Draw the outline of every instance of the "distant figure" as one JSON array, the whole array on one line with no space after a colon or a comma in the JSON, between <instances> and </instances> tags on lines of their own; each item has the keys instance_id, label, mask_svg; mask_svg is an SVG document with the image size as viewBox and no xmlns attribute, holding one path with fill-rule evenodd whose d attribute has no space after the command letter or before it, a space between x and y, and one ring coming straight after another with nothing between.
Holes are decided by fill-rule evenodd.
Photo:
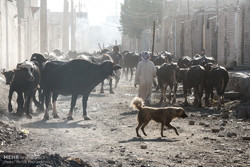
<instances>
[{"instance_id":1,"label":"distant figure","mask_svg":"<svg viewBox=\"0 0 250 167\"><path fill-rule=\"evenodd\" d=\"M152 61L149 60L150 56L148 52L141 52L142 60L138 63L136 71L134 86L139 85L138 94L138 96L144 100L145 101L145 105L150 105L151 100L152 86L153 82L153 78L156 77L156 68Z\"/></svg>"},{"instance_id":2,"label":"distant figure","mask_svg":"<svg viewBox=\"0 0 250 167\"><path fill-rule=\"evenodd\" d=\"M201 56L204 57L205 55L205 49L202 49L201 52Z\"/></svg>"},{"instance_id":3,"label":"distant figure","mask_svg":"<svg viewBox=\"0 0 250 167\"><path fill-rule=\"evenodd\" d=\"M110 55L114 61L114 65L117 65L122 66L123 62L123 57L119 52L120 48L119 50L119 46L115 45L113 48L113 50L110 54ZM115 87L117 87L117 85L121 77L121 71L120 69L115 71L116 73L115 83Z\"/></svg>"}]
</instances>

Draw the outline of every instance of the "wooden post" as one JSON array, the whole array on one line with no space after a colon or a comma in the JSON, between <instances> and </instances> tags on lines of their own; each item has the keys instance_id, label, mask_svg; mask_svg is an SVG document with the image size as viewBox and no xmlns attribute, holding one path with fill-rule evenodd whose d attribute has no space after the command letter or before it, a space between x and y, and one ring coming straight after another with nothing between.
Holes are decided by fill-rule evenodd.
<instances>
[{"instance_id":1,"label":"wooden post","mask_svg":"<svg viewBox=\"0 0 250 167\"><path fill-rule=\"evenodd\" d=\"M43 53L48 51L48 43L47 36L48 38L47 25L47 0L40 0L40 8L41 6L40 13L41 13L40 16L40 52Z\"/></svg>"},{"instance_id":2,"label":"wooden post","mask_svg":"<svg viewBox=\"0 0 250 167\"><path fill-rule=\"evenodd\" d=\"M8 29L9 26L8 25L9 22L8 17L8 1L6 0L5 3L6 17L6 35L5 33L6 37L6 68L9 68L9 49L8 51L9 47L8 32L9 27Z\"/></svg>"},{"instance_id":3,"label":"wooden post","mask_svg":"<svg viewBox=\"0 0 250 167\"><path fill-rule=\"evenodd\" d=\"M98 43L98 45L100 49L101 52L102 50L100 43Z\"/></svg>"},{"instance_id":4,"label":"wooden post","mask_svg":"<svg viewBox=\"0 0 250 167\"><path fill-rule=\"evenodd\" d=\"M152 48L152 57L154 52L154 48L155 34L155 20L153 23L153 35Z\"/></svg>"},{"instance_id":5,"label":"wooden post","mask_svg":"<svg viewBox=\"0 0 250 167\"><path fill-rule=\"evenodd\" d=\"M71 50L75 50L75 13L73 0L71 0Z\"/></svg>"},{"instance_id":6,"label":"wooden post","mask_svg":"<svg viewBox=\"0 0 250 167\"><path fill-rule=\"evenodd\" d=\"M63 20L63 32L62 37L63 35L62 42L62 51L66 53L67 52L69 51L69 30L68 15L69 17L68 13L69 14L68 8L69 4L68 6L68 0L64 0L64 5Z\"/></svg>"}]
</instances>

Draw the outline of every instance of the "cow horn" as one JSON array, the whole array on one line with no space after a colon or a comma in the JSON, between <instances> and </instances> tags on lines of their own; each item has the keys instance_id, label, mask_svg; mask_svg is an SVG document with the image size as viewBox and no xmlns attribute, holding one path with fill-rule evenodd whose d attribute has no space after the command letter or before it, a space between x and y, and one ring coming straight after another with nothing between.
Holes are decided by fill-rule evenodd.
<instances>
[{"instance_id":1,"label":"cow horn","mask_svg":"<svg viewBox=\"0 0 250 167\"><path fill-rule=\"evenodd\" d=\"M2 69L1 73L4 73L5 71L5 69Z\"/></svg>"},{"instance_id":2,"label":"cow horn","mask_svg":"<svg viewBox=\"0 0 250 167\"><path fill-rule=\"evenodd\" d=\"M111 56L107 54L105 54L103 55L109 57L110 60L113 64L114 62Z\"/></svg>"}]
</instances>

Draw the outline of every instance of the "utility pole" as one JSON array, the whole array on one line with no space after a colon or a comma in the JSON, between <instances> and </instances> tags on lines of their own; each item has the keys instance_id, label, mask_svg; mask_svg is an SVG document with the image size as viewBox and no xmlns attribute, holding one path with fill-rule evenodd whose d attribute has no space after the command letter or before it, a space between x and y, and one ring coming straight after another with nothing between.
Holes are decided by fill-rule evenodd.
<instances>
[{"instance_id":1,"label":"utility pole","mask_svg":"<svg viewBox=\"0 0 250 167\"><path fill-rule=\"evenodd\" d=\"M47 51L48 51L48 42L47 37L48 39L47 24L47 0L40 0L40 8L41 6L40 13L40 52L43 53Z\"/></svg>"},{"instance_id":2,"label":"utility pole","mask_svg":"<svg viewBox=\"0 0 250 167\"><path fill-rule=\"evenodd\" d=\"M75 50L75 15L74 4L74 0L71 0L71 50Z\"/></svg>"},{"instance_id":3,"label":"utility pole","mask_svg":"<svg viewBox=\"0 0 250 167\"><path fill-rule=\"evenodd\" d=\"M62 42L62 51L64 52L68 52L69 50L69 30L68 15L69 17L68 12L69 14L68 9L68 0L64 0L64 6L63 21L63 32L62 37L63 35Z\"/></svg>"},{"instance_id":4,"label":"utility pole","mask_svg":"<svg viewBox=\"0 0 250 167\"><path fill-rule=\"evenodd\" d=\"M9 30L8 25L8 20L9 22L8 17L8 1L6 0L5 3L6 17L6 67L8 70L9 66L9 47L8 32L8 28Z\"/></svg>"},{"instance_id":5,"label":"utility pole","mask_svg":"<svg viewBox=\"0 0 250 167\"><path fill-rule=\"evenodd\" d=\"M153 57L154 50L155 36L155 20L153 23L153 35L152 48L152 55Z\"/></svg>"},{"instance_id":6,"label":"utility pole","mask_svg":"<svg viewBox=\"0 0 250 167\"><path fill-rule=\"evenodd\" d=\"M22 41L21 34L21 18L25 17L24 16L23 9L24 11L24 1L22 0L21 0L17 1L18 19L18 62L21 62L21 54L22 56L21 51L22 53L21 48L21 39Z\"/></svg>"},{"instance_id":7,"label":"utility pole","mask_svg":"<svg viewBox=\"0 0 250 167\"><path fill-rule=\"evenodd\" d=\"M216 0L216 9L217 21L218 22L219 9L219 0Z\"/></svg>"}]
</instances>

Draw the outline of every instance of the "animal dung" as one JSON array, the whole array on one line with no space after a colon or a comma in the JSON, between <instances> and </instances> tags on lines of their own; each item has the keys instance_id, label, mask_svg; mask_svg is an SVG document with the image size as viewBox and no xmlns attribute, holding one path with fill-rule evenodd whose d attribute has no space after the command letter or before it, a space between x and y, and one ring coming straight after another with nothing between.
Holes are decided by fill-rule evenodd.
<instances>
[{"instance_id":1,"label":"animal dung","mask_svg":"<svg viewBox=\"0 0 250 167\"><path fill-rule=\"evenodd\" d=\"M145 144L141 144L141 149L147 149L147 145Z\"/></svg>"},{"instance_id":2,"label":"animal dung","mask_svg":"<svg viewBox=\"0 0 250 167\"><path fill-rule=\"evenodd\" d=\"M189 125L194 125L195 123L195 121L191 120L190 122L189 120Z\"/></svg>"}]
</instances>

